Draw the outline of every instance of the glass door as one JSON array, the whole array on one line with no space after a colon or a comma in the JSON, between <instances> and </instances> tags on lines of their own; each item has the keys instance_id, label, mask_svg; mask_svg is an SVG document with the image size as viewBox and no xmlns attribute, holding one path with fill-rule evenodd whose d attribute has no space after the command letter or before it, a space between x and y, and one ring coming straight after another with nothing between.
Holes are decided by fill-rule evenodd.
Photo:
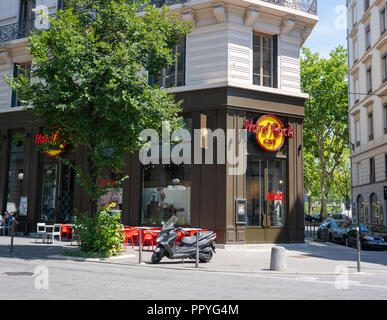
<instances>
[{"instance_id":1,"label":"glass door","mask_svg":"<svg viewBox=\"0 0 387 320\"><path fill-rule=\"evenodd\" d=\"M57 162L49 162L43 164L42 187L40 214L40 219L44 221L70 223L73 212L74 182L74 170L69 167Z\"/></svg>"},{"instance_id":2,"label":"glass door","mask_svg":"<svg viewBox=\"0 0 387 320\"><path fill-rule=\"evenodd\" d=\"M279 241L285 237L284 231L286 211L286 160L278 159L264 160L252 157L248 159L248 164L246 176L247 220L247 227L246 232L247 242L253 243L266 242L272 242Z\"/></svg>"},{"instance_id":3,"label":"glass door","mask_svg":"<svg viewBox=\"0 0 387 320\"><path fill-rule=\"evenodd\" d=\"M54 221L55 219L56 206L57 192L58 168L58 163L45 163L43 166L43 177L42 188L41 201L40 216L41 220L46 221Z\"/></svg>"}]
</instances>

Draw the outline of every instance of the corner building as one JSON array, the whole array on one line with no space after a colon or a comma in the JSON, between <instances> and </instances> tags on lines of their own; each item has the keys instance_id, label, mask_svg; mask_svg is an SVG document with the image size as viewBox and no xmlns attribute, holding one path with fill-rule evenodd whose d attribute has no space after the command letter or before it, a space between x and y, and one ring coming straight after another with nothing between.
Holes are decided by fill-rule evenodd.
<instances>
[{"instance_id":1,"label":"corner building","mask_svg":"<svg viewBox=\"0 0 387 320\"><path fill-rule=\"evenodd\" d=\"M218 164L215 155L214 164L170 165L141 165L138 154L127 155L125 173L129 176L120 195L116 195L122 210L122 222L127 225L159 225L172 215L177 215L180 225L211 229L217 233L217 243L229 244L291 242L304 242L303 158L302 127L304 116L304 104L308 96L300 91L300 49L318 21L316 0L269 1L253 0L197 1L153 1L156 6L166 3L181 19L194 22L194 31L181 39L175 50L179 55L175 64L163 72L159 79L148 79L165 87L172 87L177 100L183 99L183 115L188 129L236 129L247 129L247 171L241 175L229 175L230 164ZM36 221L67 222L75 213L87 211L87 196L74 180L74 173L52 157L37 151L34 144L42 140L40 133L45 124L38 122L18 104L17 96L3 80L3 75L17 75L19 65L29 66L31 59L26 50L26 29L35 18L30 9L37 5L34 1L2 1L0 21L0 128L1 132L0 181L0 204L3 209L20 209L20 205L28 207L19 218L21 225L18 231L35 232ZM81 150L73 150L69 145L61 155L79 165L87 167L87 155ZM274 139L257 139L257 128L264 127L275 122L280 143ZM62 1L43 0L52 13Z\"/></svg>"},{"instance_id":2,"label":"corner building","mask_svg":"<svg viewBox=\"0 0 387 320\"><path fill-rule=\"evenodd\" d=\"M387 203L385 194L387 195L387 61L387 18L386 14L387 4L386 0L352 0L347 2L348 24L349 82L350 92L349 101L350 136L351 144L352 204L355 220L364 223L387 224Z\"/></svg>"}]
</instances>

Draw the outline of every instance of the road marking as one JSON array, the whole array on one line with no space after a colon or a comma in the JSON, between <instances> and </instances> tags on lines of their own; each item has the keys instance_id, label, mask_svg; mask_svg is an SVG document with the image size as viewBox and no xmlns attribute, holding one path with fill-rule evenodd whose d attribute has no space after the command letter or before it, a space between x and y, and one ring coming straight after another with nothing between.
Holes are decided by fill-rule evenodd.
<instances>
[{"instance_id":1,"label":"road marking","mask_svg":"<svg viewBox=\"0 0 387 320\"><path fill-rule=\"evenodd\" d=\"M271 276L252 274L248 274L232 273L222 272L223 274L232 275L246 276L253 277L263 278L276 280L295 281L305 282L316 283L331 285L335 285L336 281L330 281L318 280L318 278L308 277L301 277L291 278L283 277ZM363 287L385 289L387 290L387 286L383 286L367 284L362 284L361 282L357 281L349 281L349 285L361 287ZM339 276L341 275L337 275L335 276Z\"/></svg>"}]
</instances>

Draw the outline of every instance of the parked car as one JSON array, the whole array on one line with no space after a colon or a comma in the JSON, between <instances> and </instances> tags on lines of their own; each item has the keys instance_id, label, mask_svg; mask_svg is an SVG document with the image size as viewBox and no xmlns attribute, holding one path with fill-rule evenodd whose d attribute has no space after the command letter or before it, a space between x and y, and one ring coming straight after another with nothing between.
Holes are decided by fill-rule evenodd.
<instances>
[{"instance_id":1,"label":"parked car","mask_svg":"<svg viewBox=\"0 0 387 320\"><path fill-rule=\"evenodd\" d=\"M313 216L313 220L312 221L319 223L323 222L323 218L320 214L316 214Z\"/></svg>"},{"instance_id":2,"label":"parked car","mask_svg":"<svg viewBox=\"0 0 387 320\"><path fill-rule=\"evenodd\" d=\"M387 249L387 227L383 225L377 224L360 224L360 228L359 236L360 240L361 249ZM346 245L349 246L356 246L356 229L359 225L359 224L355 224L350 227L348 234Z\"/></svg>"},{"instance_id":3,"label":"parked car","mask_svg":"<svg viewBox=\"0 0 387 320\"><path fill-rule=\"evenodd\" d=\"M332 239L331 241L342 243L346 243L347 238L348 236L348 232L351 225L351 222L347 221L333 221L333 223L336 223L337 227L336 229L332 229Z\"/></svg>"},{"instance_id":4,"label":"parked car","mask_svg":"<svg viewBox=\"0 0 387 320\"><path fill-rule=\"evenodd\" d=\"M304 220L307 222L312 222L313 216L305 213L304 216Z\"/></svg>"},{"instance_id":5,"label":"parked car","mask_svg":"<svg viewBox=\"0 0 387 320\"><path fill-rule=\"evenodd\" d=\"M336 242L345 243L347 236L347 231L348 231L350 226L351 226L349 222L345 221L340 221L328 219L329 220L327 220L321 224L317 232L317 238L323 240L328 240L332 242Z\"/></svg>"},{"instance_id":6,"label":"parked car","mask_svg":"<svg viewBox=\"0 0 387 320\"><path fill-rule=\"evenodd\" d=\"M351 218L348 217L348 216L341 214L333 214L335 215L331 216L332 219L337 220L352 222Z\"/></svg>"}]
</instances>

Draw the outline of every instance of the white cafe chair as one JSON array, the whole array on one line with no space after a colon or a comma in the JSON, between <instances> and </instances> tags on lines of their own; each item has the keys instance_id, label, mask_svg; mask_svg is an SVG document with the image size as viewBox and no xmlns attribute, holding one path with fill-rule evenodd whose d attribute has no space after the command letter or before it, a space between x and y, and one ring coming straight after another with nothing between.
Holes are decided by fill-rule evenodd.
<instances>
[{"instance_id":1,"label":"white cafe chair","mask_svg":"<svg viewBox=\"0 0 387 320\"><path fill-rule=\"evenodd\" d=\"M46 236L46 224L44 223L37 223L36 241L37 242L38 235L39 236L41 236L42 240L43 243Z\"/></svg>"},{"instance_id":2,"label":"white cafe chair","mask_svg":"<svg viewBox=\"0 0 387 320\"><path fill-rule=\"evenodd\" d=\"M0 235L2 235L2 233L5 237L5 226L4 221L0 221Z\"/></svg>"},{"instance_id":3,"label":"white cafe chair","mask_svg":"<svg viewBox=\"0 0 387 320\"><path fill-rule=\"evenodd\" d=\"M46 234L47 240L51 239L52 243L54 244L55 237L57 236L59 240L60 243L61 241L61 228L62 228L61 224L54 224L54 225L51 232L47 232Z\"/></svg>"},{"instance_id":4,"label":"white cafe chair","mask_svg":"<svg viewBox=\"0 0 387 320\"><path fill-rule=\"evenodd\" d=\"M54 224L54 225L52 236L53 243L54 241L55 236L58 236L59 242L61 242L61 233L62 225L60 224Z\"/></svg>"}]
</instances>

